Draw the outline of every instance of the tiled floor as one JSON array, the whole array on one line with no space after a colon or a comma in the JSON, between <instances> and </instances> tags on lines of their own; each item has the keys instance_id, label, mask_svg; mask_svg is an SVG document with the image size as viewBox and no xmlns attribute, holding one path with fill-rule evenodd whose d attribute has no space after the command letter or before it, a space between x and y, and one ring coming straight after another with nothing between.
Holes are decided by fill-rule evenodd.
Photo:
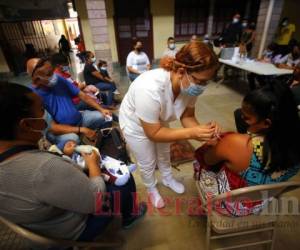
<instances>
[{"instance_id":1,"label":"tiled floor","mask_svg":"<svg viewBox=\"0 0 300 250\"><path fill-rule=\"evenodd\" d=\"M107 240L114 240L120 237L126 240L121 250L169 250L204 249L206 226L206 221L205 217L188 216L188 212L192 205L187 203L188 199L191 203L197 196L197 192L193 176L193 171L191 163L180 165L180 171L174 170L174 174L177 179L183 182L186 188L186 192L181 195L177 195L159 183L158 187L164 197L168 197L169 203L166 208L160 211L153 209L140 221L132 228L128 230L119 230L119 220L114 221L100 238ZM197 102L197 116L202 123L214 120L221 124L224 130L229 131L234 131L233 111L240 105L243 95L247 88L245 82L229 81L223 84L210 83L207 90L199 98ZM277 238L275 246L275 250L293 250L300 249L300 216L281 216L280 219L283 223L278 229ZM126 93L129 83L125 75L124 69L119 68L115 70L113 76L118 84L119 89L122 94ZM146 191L140 179L138 170L134 174L140 199L147 201ZM28 79L13 78L15 82L27 83ZM224 247L226 241L218 241L217 247ZM300 199L300 191L292 193L296 198ZM191 141L195 147L199 146L199 142ZM173 122L172 127L180 126L178 122ZM159 173L157 173L158 179L160 180ZM182 204L180 209L178 204ZM234 241L239 241L239 239L234 239ZM77 67L79 70L83 68ZM296 178L300 179L300 175Z\"/></svg>"}]
</instances>

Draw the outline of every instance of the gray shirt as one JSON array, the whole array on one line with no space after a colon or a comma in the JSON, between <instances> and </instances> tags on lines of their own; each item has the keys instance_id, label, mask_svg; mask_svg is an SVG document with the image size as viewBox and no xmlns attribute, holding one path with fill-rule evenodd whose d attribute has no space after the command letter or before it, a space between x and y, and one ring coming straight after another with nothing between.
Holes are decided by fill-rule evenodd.
<instances>
[{"instance_id":1,"label":"gray shirt","mask_svg":"<svg viewBox=\"0 0 300 250\"><path fill-rule=\"evenodd\" d=\"M96 177L89 179L77 166L58 156L37 150L33 150L23 152L0 163L0 215L31 230L46 236L55 238L74 239L78 238L85 228L88 214L95 213L96 207L96 193L105 191L105 184L102 177Z\"/></svg>"}]
</instances>

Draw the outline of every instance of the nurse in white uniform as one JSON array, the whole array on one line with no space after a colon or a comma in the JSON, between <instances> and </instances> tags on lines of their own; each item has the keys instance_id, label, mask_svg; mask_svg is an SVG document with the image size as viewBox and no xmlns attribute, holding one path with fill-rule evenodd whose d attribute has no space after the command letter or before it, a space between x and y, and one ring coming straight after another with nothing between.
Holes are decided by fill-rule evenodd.
<instances>
[{"instance_id":1,"label":"nurse in white uniform","mask_svg":"<svg viewBox=\"0 0 300 250\"><path fill-rule=\"evenodd\" d=\"M155 168L158 167L162 176L162 183L177 193L184 193L184 185L173 178L170 163L170 142L185 139L193 139L201 141L205 141L214 140L219 132L219 128L215 123L211 123L201 126L195 117L195 105L197 98L204 90L208 80L214 76L218 67L218 59L212 50L206 44L199 42L191 42L183 47L176 55L176 58L163 58L161 61L161 68L148 71L140 75L131 85L121 104L119 116L119 122L125 138L139 165L142 179L146 187L153 205L158 208L162 208L165 204L156 187L157 181L155 177ZM183 128L169 128L168 123L177 119L181 121Z\"/></svg>"}]
</instances>

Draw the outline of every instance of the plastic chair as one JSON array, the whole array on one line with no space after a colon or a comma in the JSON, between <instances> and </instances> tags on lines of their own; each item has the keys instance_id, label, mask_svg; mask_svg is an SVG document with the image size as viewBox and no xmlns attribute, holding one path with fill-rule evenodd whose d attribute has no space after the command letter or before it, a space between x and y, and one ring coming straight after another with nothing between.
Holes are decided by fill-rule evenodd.
<instances>
[{"instance_id":1,"label":"plastic chair","mask_svg":"<svg viewBox=\"0 0 300 250\"><path fill-rule=\"evenodd\" d=\"M120 247L123 243L123 241L113 242L82 242L71 240L56 239L45 237L47 236L42 236L29 230L22 227L0 216L0 223L4 225L10 229L12 231L23 238L27 239L31 242L36 246L43 247L47 248L52 247L68 248L73 247L74 249L78 249L87 247L100 248L116 248Z\"/></svg>"},{"instance_id":2,"label":"plastic chair","mask_svg":"<svg viewBox=\"0 0 300 250\"><path fill-rule=\"evenodd\" d=\"M196 185L200 194L200 198L207 216L206 248L206 250L210 250L211 240L216 240L225 238L266 232L268 231L272 233L270 239L260 240L256 239L256 241L222 248L217 248L217 250L234 249L239 248L244 249L251 246L265 245L270 244L270 249L274 250L275 232L276 224L278 216L278 202L280 197L285 193L291 191L300 187L300 182L293 182L291 181L274 184L260 185L242 188L218 195L213 198L208 202L203 192L201 192L199 181L197 181ZM246 198L251 201L259 201L259 200L272 198L272 202L270 202L263 211L256 215L251 215L240 217L229 217L221 214L216 211L214 204L219 203L222 201L228 201L228 196L232 202L241 200ZM272 214L268 212L272 210ZM231 227L226 226L231 224Z\"/></svg>"}]
</instances>

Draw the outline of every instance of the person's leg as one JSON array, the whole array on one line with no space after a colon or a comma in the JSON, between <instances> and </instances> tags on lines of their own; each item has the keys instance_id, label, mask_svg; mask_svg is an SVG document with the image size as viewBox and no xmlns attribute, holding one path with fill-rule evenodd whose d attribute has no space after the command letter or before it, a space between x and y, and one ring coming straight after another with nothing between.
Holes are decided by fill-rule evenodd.
<instances>
[{"instance_id":1,"label":"person's leg","mask_svg":"<svg viewBox=\"0 0 300 250\"><path fill-rule=\"evenodd\" d=\"M128 76L131 82L132 82L140 75L138 74L132 73L128 73Z\"/></svg>"},{"instance_id":2,"label":"person's leg","mask_svg":"<svg viewBox=\"0 0 300 250\"><path fill-rule=\"evenodd\" d=\"M248 73L247 76L250 90L254 90L256 87L255 80L256 74L252 73Z\"/></svg>"},{"instance_id":3,"label":"person's leg","mask_svg":"<svg viewBox=\"0 0 300 250\"><path fill-rule=\"evenodd\" d=\"M103 91L108 91L107 100L107 105L112 105L113 103L114 97L114 93L112 93L116 90L116 86L113 84L102 82L100 82L94 85L100 90Z\"/></svg>"},{"instance_id":4,"label":"person's leg","mask_svg":"<svg viewBox=\"0 0 300 250\"><path fill-rule=\"evenodd\" d=\"M103 114L98 111L94 111L86 110L81 112L82 116L82 121L81 126L90 128L91 129L95 129L109 127L111 126L111 122L109 122L105 121L105 118Z\"/></svg>"},{"instance_id":5,"label":"person's leg","mask_svg":"<svg viewBox=\"0 0 300 250\"><path fill-rule=\"evenodd\" d=\"M70 140L74 141L78 144L80 143L80 139L78 135L74 133L70 133L61 135L55 135L52 133L48 132L46 136L47 140L53 144L57 144L64 141L70 141Z\"/></svg>"},{"instance_id":6,"label":"person's leg","mask_svg":"<svg viewBox=\"0 0 300 250\"><path fill-rule=\"evenodd\" d=\"M242 115L241 108L239 108L235 110L234 113L235 124L238 132L243 134L247 133L248 124L242 119Z\"/></svg>"},{"instance_id":7,"label":"person's leg","mask_svg":"<svg viewBox=\"0 0 300 250\"><path fill-rule=\"evenodd\" d=\"M123 134L128 145L135 158L137 163L140 168L140 174L143 182L146 187L148 192L150 196L151 201L154 206L160 208L164 206L164 203L161 196L156 188L157 181L155 177L155 170L157 162L156 152L156 148L155 143L146 138L140 139L142 138L137 138L123 131Z\"/></svg>"},{"instance_id":8,"label":"person's leg","mask_svg":"<svg viewBox=\"0 0 300 250\"><path fill-rule=\"evenodd\" d=\"M184 192L184 188L183 184L182 184L173 178L172 173L170 157L170 143L156 143L156 145L157 165L161 173L162 177L162 181L164 185L170 188L177 193L182 193Z\"/></svg>"},{"instance_id":9,"label":"person's leg","mask_svg":"<svg viewBox=\"0 0 300 250\"><path fill-rule=\"evenodd\" d=\"M106 227L112 219L112 217L110 216L103 216L89 215L88 219L86 223L86 227L77 240L78 241L91 241L103 232Z\"/></svg>"}]
</instances>

